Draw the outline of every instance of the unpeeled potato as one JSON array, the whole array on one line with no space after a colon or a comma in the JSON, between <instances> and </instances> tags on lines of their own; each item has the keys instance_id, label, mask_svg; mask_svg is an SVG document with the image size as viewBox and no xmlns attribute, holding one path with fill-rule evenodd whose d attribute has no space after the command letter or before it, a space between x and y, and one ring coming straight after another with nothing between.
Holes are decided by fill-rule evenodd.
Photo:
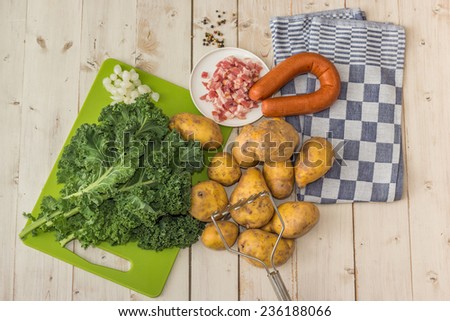
<instances>
[{"instance_id":1,"label":"unpeeled potato","mask_svg":"<svg viewBox=\"0 0 450 321\"><path fill-rule=\"evenodd\" d=\"M273 232L272 227L272 220L270 221L265 225L259 228L260 230L268 232ZM276 215L275 213L274 215Z\"/></svg>"},{"instance_id":2,"label":"unpeeled potato","mask_svg":"<svg viewBox=\"0 0 450 321\"><path fill-rule=\"evenodd\" d=\"M215 211L222 210L228 203L228 198L224 187L215 181L208 180L199 183L193 186L191 192L191 203L190 214L195 218L201 221L207 222L211 221L211 216Z\"/></svg>"},{"instance_id":3,"label":"unpeeled potato","mask_svg":"<svg viewBox=\"0 0 450 321\"><path fill-rule=\"evenodd\" d=\"M278 199L282 199L288 197L292 193L294 185L294 170L292 164L290 160L278 162L266 162L263 167L263 174L266 182L273 196Z\"/></svg>"},{"instance_id":4,"label":"unpeeled potato","mask_svg":"<svg viewBox=\"0 0 450 321\"><path fill-rule=\"evenodd\" d=\"M278 210L283 220L285 227L282 237L291 239L300 237L308 232L316 225L319 220L320 215L319 210L314 204L307 202L298 201L294 202L287 202L278 206ZM275 214L270 223L270 227L273 233L281 234L282 225L278 215Z\"/></svg>"},{"instance_id":5,"label":"unpeeled potato","mask_svg":"<svg viewBox=\"0 0 450 321\"><path fill-rule=\"evenodd\" d=\"M219 125L212 120L203 116L187 113L178 113L171 118L169 124L169 128L177 130L185 140L195 140L200 142L203 149L217 149L223 144L223 137Z\"/></svg>"},{"instance_id":6,"label":"unpeeled potato","mask_svg":"<svg viewBox=\"0 0 450 321\"><path fill-rule=\"evenodd\" d=\"M328 172L332 166L334 159L334 153L332 144L324 138L314 137L306 141L305 141L296 160L294 169L295 175L295 181L299 188L303 188L308 184L317 180Z\"/></svg>"},{"instance_id":7,"label":"unpeeled potato","mask_svg":"<svg viewBox=\"0 0 450 321\"><path fill-rule=\"evenodd\" d=\"M241 176L241 170L234 158L230 153L226 152L219 152L212 158L207 171L209 178L225 186L229 186L237 182Z\"/></svg>"},{"instance_id":8,"label":"unpeeled potato","mask_svg":"<svg viewBox=\"0 0 450 321\"><path fill-rule=\"evenodd\" d=\"M212 223L208 223L202 233L201 238L202 243L207 247L214 250L223 250L226 248L214 224ZM230 247L234 245L239 234L239 227L235 223L228 221L219 221L217 223L221 232L225 239L228 246Z\"/></svg>"},{"instance_id":9,"label":"unpeeled potato","mask_svg":"<svg viewBox=\"0 0 450 321\"><path fill-rule=\"evenodd\" d=\"M257 229L248 229L240 234L238 240L238 248L240 252L253 256L261 260L269 267L271 266L271 254L278 236L278 235ZM279 266L287 262L294 252L295 246L295 241L281 238L274 255L274 265ZM264 267L261 263L251 259L243 257L252 265L259 267Z\"/></svg>"},{"instance_id":10,"label":"unpeeled potato","mask_svg":"<svg viewBox=\"0 0 450 321\"><path fill-rule=\"evenodd\" d=\"M234 221L247 228L258 228L263 226L269 222L272 217L274 210L272 203L269 197L265 196L257 199L250 204L243 206L239 209L229 211ZM234 204L242 199L246 199L252 195L261 192L269 190L259 169L255 168L249 168L242 176L236 187L233 191L230 198L230 203Z\"/></svg>"},{"instance_id":11,"label":"unpeeled potato","mask_svg":"<svg viewBox=\"0 0 450 321\"><path fill-rule=\"evenodd\" d=\"M300 140L298 133L293 126L281 118L268 118L259 122L244 126L235 140L232 149L232 153L238 164L243 167L249 167L254 165L261 161L266 162L273 162L286 161L293 155L294 151Z\"/></svg>"}]
</instances>

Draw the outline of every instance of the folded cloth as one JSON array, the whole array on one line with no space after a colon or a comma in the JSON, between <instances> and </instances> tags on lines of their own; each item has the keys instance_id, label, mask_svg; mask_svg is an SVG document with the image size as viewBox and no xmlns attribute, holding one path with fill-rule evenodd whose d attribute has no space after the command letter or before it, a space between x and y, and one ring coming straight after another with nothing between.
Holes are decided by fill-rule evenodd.
<instances>
[{"instance_id":1,"label":"folded cloth","mask_svg":"<svg viewBox=\"0 0 450 321\"><path fill-rule=\"evenodd\" d=\"M272 37L272 42L274 50L274 59L276 64L289 57L297 53L308 51L308 47L309 33L312 20L317 17L337 19L365 20L365 13L359 9L341 9L324 11L288 16L281 16L270 18L270 26Z\"/></svg>"},{"instance_id":2,"label":"folded cloth","mask_svg":"<svg viewBox=\"0 0 450 321\"><path fill-rule=\"evenodd\" d=\"M359 9L339 9L317 12L288 16L280 16L271 18L270 23L274 53L274 62L276 64L295 54L308 51L308 45L310 29L313 18L320 17L334 19L342 19L365 20L365 13ZM302 75L297 77L282 88L281 95L293 95L297 93L304 93L306 89L306 75Z\"/></svg>"},{"instance_id":3,"label":"folded cloth","mask_svg":"<svg viewBox=\"0 0 450 321\"><path fill-rule=\"evenodd\" d=\"M316 16L311 19L308 31L308 50L322 54L334 62L341 77L341 92L337 102L328 109L319 113L297 117L289 117L289 121L301 132L304 141L313 136L326 137L331 141L335 149L336 159L330 171L322 178L297 191L298 199L318 203L338 203L359 201L390 202L401 198L403 186L403 167L401 141L402 93L405 41L405 30L398 25L357 20L325 18ZM320 86L314 76L307 75L306 92L312 92ZM281 91L281 95L302 93L296 85L292 93L292 87Z\"/></svg>"}]
</instances>

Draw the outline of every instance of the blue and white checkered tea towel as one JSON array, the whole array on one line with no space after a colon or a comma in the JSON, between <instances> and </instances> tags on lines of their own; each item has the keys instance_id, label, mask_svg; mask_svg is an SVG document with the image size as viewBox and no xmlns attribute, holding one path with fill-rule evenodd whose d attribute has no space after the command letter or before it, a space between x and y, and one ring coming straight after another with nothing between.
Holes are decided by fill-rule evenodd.
<instances>
[{"instance_id":1,"label":"blue and white checkered tea towel","mask_svg":"<svg viewBox=\"0 0 450 321\"><path fill-rule=\"evenodd\" d=\"M317 17L333 19L365 20L365 13L359 9L339 9L333 10L309 13L290 16L285 16L273 17L270 21L270 26L272 37L272 41L274 52L274 62L277 64L289 57L295 54L308 51L309 36L312 20ZM305 75L300 75L281 89L281 95L291 95L296 93L305 93L307 76ZM298 132L301 129L297 128Z\"/></svg>"},{"instance_id":2,"label":"blue and white checkered tea towel","mask_svg":"<svg viewBox=\"0 0 450 321\"><path fill-rule=\"evenodd\" d=\"M326 18L314 16L309 24L307 45L308 51L320 53L334 62L341 77L341 92L337 102L328 109L319 113L297 117L289 117L289 121L301 132L304 140L313 136L328 137L335 148L337 159L328 173L322 178L298 191L298 199L320 203L337 203L361 201L387 202L401 199L403 184L403 167L401 141L402 88L405 44L405 33L402 27L391 24L358 20ZM319 85L314 76L307 75L306 93L314 91ZM283 89L281 95L289 95L305 92L295 85Z\"/></svg>"}]
</instances>

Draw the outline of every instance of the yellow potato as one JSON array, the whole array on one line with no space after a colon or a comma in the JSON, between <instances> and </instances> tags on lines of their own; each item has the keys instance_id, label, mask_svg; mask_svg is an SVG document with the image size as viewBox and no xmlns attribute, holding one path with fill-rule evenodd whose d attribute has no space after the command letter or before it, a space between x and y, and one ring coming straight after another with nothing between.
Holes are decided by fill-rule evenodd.
<instances>
[{"instance_id":1,"label":"yellow potato","mask_svg":"<svg viewBox=\"0 0 450 321\"><path fill-rule=\"evenodd\" d=\"M259 198L252 203L244 206L237 210L232 210L230 213L234 221L247 228L258 228L263 226L269 222L272 217L274 210L272 203L269 197L265 196ZM249 168L242 176L236 187L233 191L230 198L230 203L234 204L241 200L263 191L269 191L269 190L259 169L255 168Z\"/></svg>"},{"instance_id":2,"label":"yellow potato","mask_svg":"<svg viewBox=\"0 0 450 321\"><path fill-rule=\"evenodd\" d=\"M333 146L326 139L318 137L314 137L306 141L305 141L301 149L294 166L295 180L299 188L303 188L308 184L317 180L324 175L325 175L332 166L334 159L334 155Z\"/></svg>"},{"instance_id":3,"label":"yellow potato","mask_svg":"<svg viewBox=\"0 0 450 321\"><path fill-rule=\"evenodd\" d=\"M180 113L175 115L170 120L168 128L177 130L185 140L195 140L200 142L203 149L217 149L223 144L223 137L219 125L212 120L203 116L187 113Z\"/></svg>"},{"instance_id":4,"label":"yellow potato","mask_svg":"<svg viewBox=\"0 0 450 321\"><path fill-rule=\"evenodd\" d=\"M228 203L228 198L225 190L223 186L218 183L214 181L208 180L209 181L204 181L197 184L192 187L191 196L191 205L190 214L195 218L201 221L207 222L211 221L211 216L214 212L218 210L222 210Z\"/></svg>"},{"instance_id":5,"label":"yellow potato","mask_svg":"<svg viewBox=\"0 0 450 321\"><path fill-rule=\"evenodd\" d=\"M269 118L257 123L244 126L239 134L236 138L232 149L232 153L239 165L246 167L252 166L256 164L260 161L269 162L277 162L289 160L299 142L299 137L297 132L293 126L280 118Z\"/></svg>"},{"instance_id":6,"label":"yellow potato","mask_svg":"<svg viewBox=\"0 0 450 321\"><path fill-rule=\"evenodd\" d=\"M294 170L291 161L287 160L288 161L276 162L266 162L263 167L263 174L266 182L273 196L278 199L282 199L288 197L292 193L294 185Z\"/></svg>"},{"instance_id":7,"label":"yellow potato","mask_svg":"<svg viewBox=\"0 0 450 321\"><path fill-rule=\"evenodd\" d=\"M201 240L204 245L209 248L215 250L223 250L226 248L214 224L212 223L208 223L205 228L201 236ZM230 247L234 245L239 234L239 230L238 225L234 223L229 221L219 221L217 223L227 243Z\"/></svg>"},{"instance_id":8,"label":"yellow potato","mask_svg":"<svg viewBox=\"0 0 450 321\"><path fill-rule=\"evenodd\" d=\"M285 225L285 229L282 236L285 238L297 238L307 233L316 225L319 220L320 215L319 210L314 204L307 202L296 201L298 202L287 202L278 206L278 210L282 218ZM282 225L278 215L275 214L271 221L271 228L273 232L278 234L281 233Z\"/></svg>"},{"instance_id":9,"label":"yellow potato","mask_svg":"<svg viewBox=\"0 0 450 321\"><path fill-rule=\"evenodd\" d=\"M269 267L271 267L271 254L278 236L278 235L257 229L250 229L240 233L238 240L238 248L240 252L253 256L261 260ZM287 262L294 252L295 246L295 241L281 238L278 244L274 257L274 265L279 266ZM261 263L251 259L245 258L251 264L258 267L264 267Z\"/></svg>"},{"instance_id":10,"label":"yellow potato","mask_svg":"<svg viewBox=\"0 0 450 321\"><path fill-rule=\"evenodd\" d=\"M237 182L241 176L241 170L239 166L236 162L231 154L226 152L218 152L212 159L208 167L208 177L213 180L225 186L229 186Z\"/></svg>"},{"instance_id":11,"label":"yellow potato","mask_svg":"<svg viewBox=\"0 0 450 321\"><path fill-rule=\"evenodd\" d=\"M259 228L260 230L268 232L273 232L272 227L272 219L270 222L265 225ZM274 216L276 214L275 212Z\"/></svg>"}]
</instances>

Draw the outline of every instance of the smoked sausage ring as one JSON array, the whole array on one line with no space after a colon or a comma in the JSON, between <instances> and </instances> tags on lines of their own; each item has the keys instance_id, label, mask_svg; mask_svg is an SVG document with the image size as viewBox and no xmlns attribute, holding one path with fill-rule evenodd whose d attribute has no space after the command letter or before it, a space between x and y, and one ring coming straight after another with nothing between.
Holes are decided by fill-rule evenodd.
<instances>
[{"instance_id":1,"label":"smoked sausage ring","mask_svg":"<svg viewBox=\"0 0 450 321\"><path fill-rule=\"evenodd\" d=\"M268 117L275 117L314 113L326 109L337 100L340 92L340 77L336 68L332 62L320 54L306 52L294 55L288 58L276 66L264 76L257 81L249 90L249 97L253 100L258 101L262 100L262 113ZM298 75L310 72L316 76L320 83L320 88L316 91L312 93L292 96L269 98L283 86Z\"/></svg>"}]
</instances>

